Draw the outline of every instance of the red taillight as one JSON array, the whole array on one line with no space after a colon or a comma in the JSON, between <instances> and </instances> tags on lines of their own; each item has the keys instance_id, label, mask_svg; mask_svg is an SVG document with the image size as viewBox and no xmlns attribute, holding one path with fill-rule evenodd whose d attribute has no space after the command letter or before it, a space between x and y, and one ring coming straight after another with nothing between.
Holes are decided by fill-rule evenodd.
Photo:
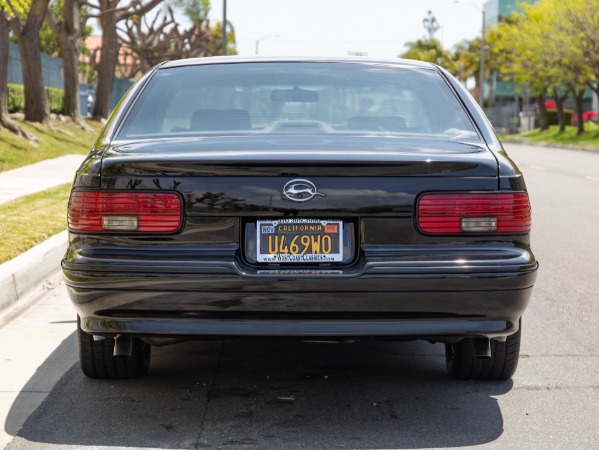
<instances>
[{"instance_id":1,"label":"red taillight","mask_svg":"<svg viewBox=\"0 0 599 450\"><path fill-rule=\"evenodd\" d=\"M422 232L429 234L484 233L526 233L530 231L531 223L531 210L527 193L463 193L445 194L432 193L422 195L418 203L417 214L417 223Z\"/></svg>"},{"instance_id":2,"label":"red taillight","mask_svg":"<svg viewBox=\"0 0 599 450\"><path fill-rule=\"evenodd\" d=\"M180 197L175 193L121 192L75 191L71 193L68 209L68 219L69 229L76 231L142 232L149 233L165 233L177 231L181 224L182 206Z\"/></svg>"}]
</instances>

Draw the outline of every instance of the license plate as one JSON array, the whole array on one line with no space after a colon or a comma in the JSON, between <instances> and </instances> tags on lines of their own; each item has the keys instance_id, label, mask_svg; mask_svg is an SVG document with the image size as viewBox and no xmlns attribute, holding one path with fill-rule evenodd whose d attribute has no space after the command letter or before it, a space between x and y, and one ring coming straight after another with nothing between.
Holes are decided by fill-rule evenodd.
<instances>
[{"instance_id":1,"label":"license plate","mask_svg":"<svg viewBox=\"0 0 599 450\"><path fill-rule=\"evenodd\" d=\"M282 219L273 221L261 220L257 221L257 262L283 263L287 262L304 263L339 262L343 260L342 248L343 236L343 222L338 220L298 219Z\"/></svg>"}]
</instances>

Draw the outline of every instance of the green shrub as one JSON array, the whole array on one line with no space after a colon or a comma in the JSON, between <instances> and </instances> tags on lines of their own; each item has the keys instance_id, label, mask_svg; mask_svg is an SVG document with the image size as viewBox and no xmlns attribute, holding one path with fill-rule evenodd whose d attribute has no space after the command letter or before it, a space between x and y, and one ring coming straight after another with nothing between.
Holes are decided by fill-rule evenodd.
<instances>
[{"instance_id":1,"label":"green shrub","mask_svg":"<svg viewBox=\"0 0 599 450\"><path fill-rule=\"evenodd\" d=\"M24 89L22 85L8 84L8 108L9 112L24 112Z\"/></svg>"},{"instance_id":2,"label":"green shrub","mask_svg":"<svg viewBox=\"0 0 599 450\"><path fill-rule=\"evenodd\" d=\"M62 114L64 107L64 90L56 88L45 88L46 93L51 113Z\"/></svg>"},{"instance_id":3,"label":"green shrub","mask_svg":"<svg viewBox=\"0 0 599 450\"><path fill-rule=\"evenodd\" d=\"M559 124L558 119L557 110L555 109L548 109L547 112L548 121L548 125L557 125ZM564 109L564 114L565 124L569 126L570 125L572 125L572 118L574 114L572 110L566 109Z\"/></svg>"},{"instance_id":4,"label":"green shrub","mask_svg":"<svg viewBox=\"0 0 599 450\"><path fill-rule=\"evenodd\" d=\"M24 112L25 104L24 90L23 85L8 84L8 108L9 112ZM57 88L45 88L45 90L51 112L61 114L64 108L64 90Z\"/></svg>"}]
</instances>

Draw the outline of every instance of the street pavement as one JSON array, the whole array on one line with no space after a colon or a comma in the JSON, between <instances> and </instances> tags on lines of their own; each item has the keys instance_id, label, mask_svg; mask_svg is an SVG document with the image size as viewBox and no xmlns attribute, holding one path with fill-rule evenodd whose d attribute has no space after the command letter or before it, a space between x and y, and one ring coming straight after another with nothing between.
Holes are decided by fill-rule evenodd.
<instances>
[{"instance_id":1,"label":"street pavement","mask_svg":"<svg viewBox=\"0 0 599 450\"><path fill-rule=\"evenodd\" d=\"M142 380L113 381L91 380L82 376L76 363L74 312L69 308L64 286L59 277L28 303L9 307L0 318L0 412L5 413L4 440L8 449L119 448L434 448L463 447L547 449L594 449L599 447L599 375L597 277L599 256L599 154L509 144L507 149L525 174L533 206L533 249L541 265L531 304L524 317L520 366L513 379L505 382L463 382L450 379L445 371L442 345L419 342L364 342L344 344L244 341L207 341L153 349L151 372Z\"/></svg>"}]
</instances>

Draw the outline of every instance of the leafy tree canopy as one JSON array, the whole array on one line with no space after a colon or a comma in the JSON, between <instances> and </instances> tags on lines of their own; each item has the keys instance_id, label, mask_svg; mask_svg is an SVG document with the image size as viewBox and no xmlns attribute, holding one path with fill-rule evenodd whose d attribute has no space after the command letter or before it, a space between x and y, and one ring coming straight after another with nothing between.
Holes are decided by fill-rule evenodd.
<instances>
[{"instance_id":1,"label":"leafy tree canopy","mask_svg":"<svg viewBox=\"0 0 599 450\"><path fill-rule=\"evenodd\" d=\"M456 73L456 63L455 58L451 51L443 49L440 41L435 38L430 38L428 39L421 39L407 43L408 50L400 55L401 58L411 59L434 63L445 68L452 73Z\"/></svg>"}]
</instances>

